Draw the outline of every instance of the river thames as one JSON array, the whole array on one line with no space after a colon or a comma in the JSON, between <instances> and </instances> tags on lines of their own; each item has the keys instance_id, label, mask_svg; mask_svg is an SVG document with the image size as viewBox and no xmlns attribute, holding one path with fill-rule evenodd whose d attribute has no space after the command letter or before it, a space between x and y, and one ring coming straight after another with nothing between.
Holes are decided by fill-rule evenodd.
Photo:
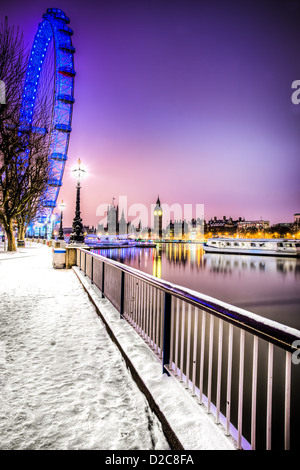
<instances>
[{"instance_id":1,"label":"river thames","mask_svg":"<svg viewBox=\"0 0 300 470\"><path fill-rule=\"evenodd\" d=\"M108 249L96 251L100 254L170 282L199 292L294 328L300 329L300 259L262 256L215 254L205 253L201 244L164 243L156 246L156 248L138 248Z\"/></svg>"}]
</instances>

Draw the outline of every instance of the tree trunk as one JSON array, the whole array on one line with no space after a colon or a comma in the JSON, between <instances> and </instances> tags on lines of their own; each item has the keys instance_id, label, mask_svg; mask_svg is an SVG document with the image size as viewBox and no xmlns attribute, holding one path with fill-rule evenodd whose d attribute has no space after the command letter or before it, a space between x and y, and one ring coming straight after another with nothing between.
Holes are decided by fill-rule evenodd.
<instances>
[{"instance_id":1,"label":"tree trunk","mask_svg":"<svg viewBox=\"0 0 300 470\"><path fill-rule=\"evenodd\" d=\"M19 223L18 226L18 241L24 241L25 239L25 227L24 223Z\"/></svg>"},{"instance_id":2,"label":"tree trunk","mask_svg":"<svg viewBox=\"0 0 300 470\"><path fill-rule=\"evenodd\" d=\"M12 251L10 252L17 251L15 238L14 233L13 225L13 221L12 220L5 226L6 236L7 234L8 246L7 251Z\"/></svg>"}]
</instances>

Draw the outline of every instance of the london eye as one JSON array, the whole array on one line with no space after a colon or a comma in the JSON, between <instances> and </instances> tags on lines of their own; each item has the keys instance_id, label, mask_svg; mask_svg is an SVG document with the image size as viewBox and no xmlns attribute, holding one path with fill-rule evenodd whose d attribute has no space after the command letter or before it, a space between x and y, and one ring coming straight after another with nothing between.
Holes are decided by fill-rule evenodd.
<instances>
[{"instance_id":1,"label":"london eye","mask_svg":"<svg viewBox=\"0 0 300 470\"><path fill-rule=\"evenodd\" d=\"M38 215L38 222L45 228L49 224L52 213L57 204L57 199L61 187L66 162L71 130L72 114L74 101L74 57L75 49L72 44L73 31L68 25L70 21L62 10L55 8L49 8L45 13L35 36L29 58L23 92L20 120L22 126L35 126L35 117L42 102L46 113L46 128L42 129L47 135L48 158L50 166L49 178L45 197Z\"/></svg>"}]
</instances>

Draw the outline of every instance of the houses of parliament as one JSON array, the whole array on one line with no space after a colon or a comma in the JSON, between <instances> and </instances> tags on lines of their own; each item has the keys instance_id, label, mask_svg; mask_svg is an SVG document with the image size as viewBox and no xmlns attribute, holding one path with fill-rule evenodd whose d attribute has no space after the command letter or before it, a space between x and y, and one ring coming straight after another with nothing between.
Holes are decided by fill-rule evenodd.
<instances>
[{"instance_id":1,"label":"houses of parliament","mask_svg":"<svg viewBox=\"0 0 300 470\"><path fill-rule=\"evenodd\" d=\"M126 220L123 209L119 218L119 205L112 204L107 206L107 222L106 226L98 224L97 229L98 236L125 237L132 235L138 238L179 240L187 239L194 240L200 240L205 235L215 236L220 234L229 236L261 233L276 234L283 235L288 232L293 233L299 232L300 224L300 217L298 213L294 215L294 221L289 224L278 224L271 226L268 220L246 220L240 216L237 220L225 216L220 219L214 217L207 221L193 218L189 221L183 220L170 220L164 229L163 226L163 209L158 195L153 212L153 227L146 227L142 226L141 219L136 227Z\"/></svg>"},{"instance_id":2,"label":"houses of parliament","mask_svg":"<svg viewBox=\"0 0 300 470\"><path fill-rule=\"evenodd\" d=\"M107 207L107 222L106 226L98 224L97 229L97 233L99 236L122 237L132 234L134 234L140 238L162 239L166 238L175 239L183 239L190 231L191 226L196 232L196 220L192 219L190 223L185 222L187 221L175 220L174 222L170 220L165 229L163 227L163 209L158 195L153 212L153 227L143 227L141 221L138 223L137 227L133 227L131 222L126 221L123 209L120 217L119 206L113 203Z\"/></svg>"}]
</instances>

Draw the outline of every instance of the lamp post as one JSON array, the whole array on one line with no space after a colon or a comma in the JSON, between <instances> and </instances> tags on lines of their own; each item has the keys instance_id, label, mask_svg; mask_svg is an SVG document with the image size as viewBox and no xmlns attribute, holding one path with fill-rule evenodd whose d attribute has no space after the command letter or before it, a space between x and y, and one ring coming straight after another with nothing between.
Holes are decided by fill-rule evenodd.
<instances>
[{"instance_id":1,"label":"lamp post","mask_svg":"<svg viewBox=\"0 0 300 470\"><path fill-rule=\"evenodd\" d=\"M61 204L59 206L60 212L61 210L60 221L60 227L59 231L58 240L64 240L63 228L62 224L63 216L63 212L66 206L62 200Z\"/></svg>"},{"instance_id":2,"label":"lamp post","mask_svg":"<svg viewBox=\"0 0 300 470\"><path fill-rule=\"evenodd\" d=\"M69 244L78 243L84 243L84 231L81 217L80 216L80 191L81 187L80 183L82 179L86 176L86 170L81 167L81 160L79 159L76 167L72 170L73 176L77 179L76 199L75 218L74 216L72 227L72 232L70 235Z\"/></svg>"}]
</instances>

